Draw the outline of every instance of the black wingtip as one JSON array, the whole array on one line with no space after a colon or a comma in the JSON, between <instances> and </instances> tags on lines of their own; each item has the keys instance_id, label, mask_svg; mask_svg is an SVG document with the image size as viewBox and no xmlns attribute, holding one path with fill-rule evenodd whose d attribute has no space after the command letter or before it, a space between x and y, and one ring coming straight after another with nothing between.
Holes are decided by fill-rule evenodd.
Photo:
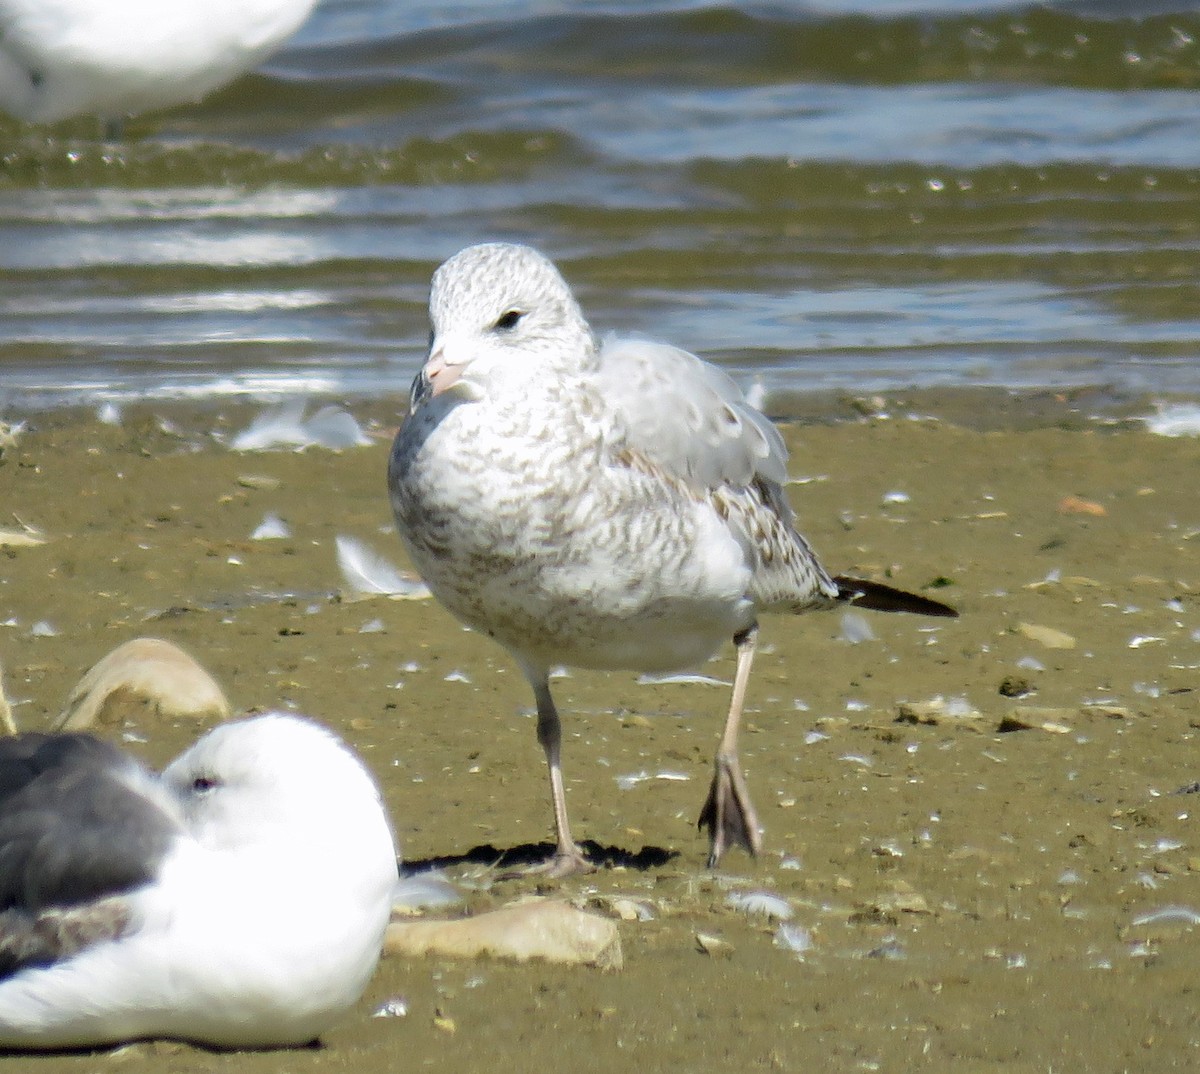
<instances>
[{"instance_id":1,"label":"black wingtip","mask_svg":"<svg viewBox=\"0 0 1200 1074\"><path fill-rule=\"evenodd\" d=\"M834 580L839 586L838 599L866 609L887 612L900 612L950 618L958 618L959 612L947 604L880 583L843 576L835 576Z\"/></svg>"}]
</instances>

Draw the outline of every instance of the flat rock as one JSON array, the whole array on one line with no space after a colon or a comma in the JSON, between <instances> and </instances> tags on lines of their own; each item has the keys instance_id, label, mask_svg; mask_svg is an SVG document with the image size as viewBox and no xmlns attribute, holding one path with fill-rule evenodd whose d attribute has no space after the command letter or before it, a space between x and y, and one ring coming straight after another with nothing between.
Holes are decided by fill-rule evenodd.
<instances>
[{"instance_id":1,"label":"flat rock","mask_svg":"<svg viewBox=\"0 0 1200 1074\"><path fill-rule=\"evenodd\" d=\"M420 956L431 955L456 958L492 958L520 962L539 960L556 963L581 965L607 970L620 970L623 961L618 928L612 920L579 910L559 900L534 900L457 920L441 921L391 921L384 940L384 955Z\"/></svg>"}]
</instances>

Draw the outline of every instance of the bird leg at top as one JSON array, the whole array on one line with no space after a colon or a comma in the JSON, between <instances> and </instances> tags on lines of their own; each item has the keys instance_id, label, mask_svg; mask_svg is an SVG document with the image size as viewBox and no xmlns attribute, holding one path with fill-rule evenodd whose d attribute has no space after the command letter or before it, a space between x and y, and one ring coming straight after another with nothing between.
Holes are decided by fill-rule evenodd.
<instances>
[{"instance_id":1,"label":"bird leg at top","mask_svg":"<svg viewBox=\"0 0 1200 1074\"><path fill-rule=\"evenodd\" d=\"M537 737L545 753L550 780L556 829L557 847L553 858L540 868L552 877L563 877L577 873L593 871L595 867L589 862L573 841L570 833L560 761L561 739L561 724L549 687L547 675L543 672L536 675L528 675L534 690L538 714Z\"/></svg>"},{"instance_id":2,"label":"bird leg at top","mask_svg":"<svg viewBox=\"0 0 1200 1074\"><path fill-rule=\"evenodd\" d=\"M734 637L737 657L736 671L730 707L722 737L715 758L712 784L697 823L699 828L708 827L710 836L709 868L716 868L729 845L737 844L756 857L761 848L761 838L757 816L744 781L737 753L737 738L747 685L753 660L758 629L755 624Z\"/></svg>"}]
</instances>

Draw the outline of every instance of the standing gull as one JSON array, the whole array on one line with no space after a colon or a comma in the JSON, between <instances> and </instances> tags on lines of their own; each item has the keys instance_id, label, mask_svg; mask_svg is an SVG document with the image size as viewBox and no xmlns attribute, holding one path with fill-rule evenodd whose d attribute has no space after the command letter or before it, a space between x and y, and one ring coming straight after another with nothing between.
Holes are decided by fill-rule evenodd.
<instances>
[{"instance_id":1,"label":"standing gull","mask_svg":"<svg viewBox=\"0 0 1200 1074\"><path fill-rule=\"evenodd\" d=\"M509 649L532 685L550 781L558 839L550 870L558 876L590 867L570 835L560 763L561 727L549 686L549 669L555 665L662 672L700 664L732 637L738 658L731 703L700 825L710 830L709 866L716 867L730 843L757 854L762 839L736 754L738 729L762 610L804 611L849 602L868 608L953 616L944 604L874 583L829 576L798 531L784 494L786 450L779 432L721 371L679 348L640 341L611 341L599 348L569 288L551 262L530 247L498 243L466 248L443 264L432 277L430 354L412 389L410 413L397 434L389 463L389 489L398 530L415 564L437 598L460 619Z\"/></svg>"},{"instance_id":2,"label":"standing gull","mask_svg":"<svg viewBox=\"0 0 1200 1074\"><path fill-rule=\"evenodd\" d=\"M281 713L217 726L156 777L121 750L87 734L25 734L0 740L0 1048L41 1049L95 1046L154 1036L224 1047L289 1046L311 1042L359 999L378 961L398 874L394 843L377 787L361 762L334 735L310 721Z\"/></svg>"},{"instance_id":3,"label":"standing gull","mask_svg":"<svg viewBox=\"0 0 1200 1074\"><path fill-rule=\"evenodd\" d=\"M317 0L0 0L0 107L22 121L47 124L75 115L96 115L108 120L197 100L260 63L299 28Z\"/></svg>"}]
</instances>

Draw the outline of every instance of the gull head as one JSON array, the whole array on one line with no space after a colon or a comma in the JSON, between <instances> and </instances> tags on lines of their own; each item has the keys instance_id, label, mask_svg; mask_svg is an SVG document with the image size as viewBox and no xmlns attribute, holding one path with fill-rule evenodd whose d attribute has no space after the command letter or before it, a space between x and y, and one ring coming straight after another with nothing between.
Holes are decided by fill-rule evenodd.
<instances>
[{"instance_id":1,"label":"gull head","mask_svg":"<svg viewBox=\"0 0 1200 1074\"><path fill-rule=\"evenodd\" d=\"M566 282L548 259L528 246L504 243L487 243L466 248L442 264L433 276L430 302L432 329L430 353L414 389L415 397L436 396L451 388L466 398L478 398L499 384L528 385L540 377L589 372L596 364L596 347L590 329Z\"/></svg>"},{"instance_id":2,"label":"gull head","mask_svg":"<svg viewBox=\"0 0 1200 1074\"><path fill-rule=\"evenodd\" d=\"M218 725L163 770L162 782L178 803L190 833L201 845L213 850L242 851L254 849L273 854L303 853L319 858L340 860L364 855L372 860L395 858L394 841L377 785L361 761L332 732L309 720L281 712Z\"/></svg>"}]
</instances>

